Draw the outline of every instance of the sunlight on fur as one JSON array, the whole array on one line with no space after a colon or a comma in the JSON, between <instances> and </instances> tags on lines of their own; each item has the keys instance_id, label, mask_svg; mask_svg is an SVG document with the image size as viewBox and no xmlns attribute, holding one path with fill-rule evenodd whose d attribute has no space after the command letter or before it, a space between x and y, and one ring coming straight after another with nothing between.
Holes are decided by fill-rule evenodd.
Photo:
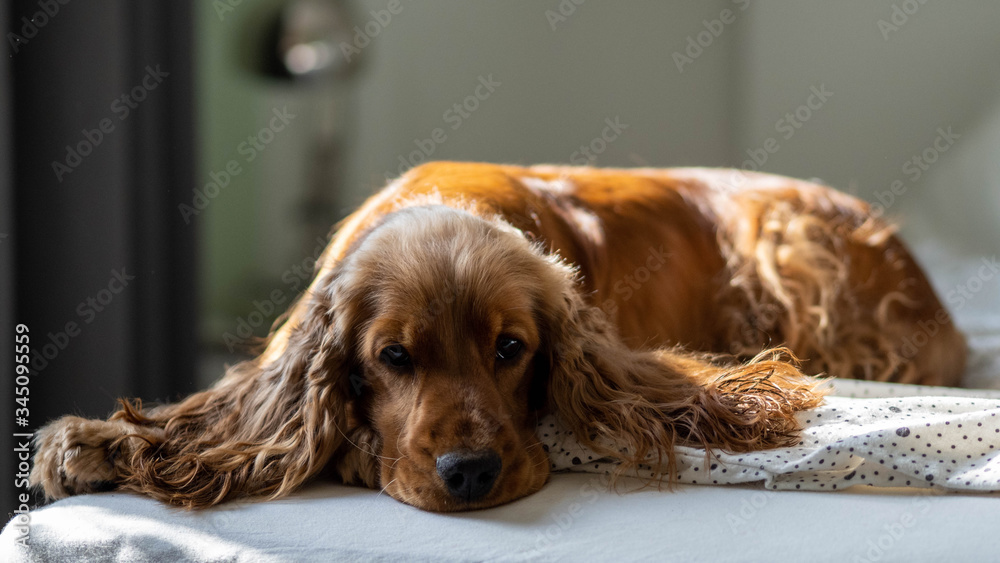
<instances>
[{"instance_id":1,"label":"sunlight on fur","mask_svg":"<svg viewBox=\"0 0 1000 563\"><path fill-rule=\"evenodd\" d=\"M311 286L286 313L258 357L233 366L215 386L175 403L146 408L139 400L124 400L108 421L63 417L40 430L31 481L51 498L105 490L131 491L186 508L205 508L239 497L280 499L312 479L331 477L384 492L405 503L436 512L476 509L503 504L538 491L549 479L549 458L534 432L539 418L552 412L571 428L582 444L617 462L617 475L629 474L652 456L666 485L676 477L675 448L684 444L711 451L745 452L795 445L800 433L795 414L821 404L820 380L803 374L947 385L956 383L964 367L964 340L891 225L872 215L866 203L818 185L775 176L714 169L600 169L556 166L520 167L470 163L432 163L415 168L382 190L342 223L318 263ZM924 346L911 344L922 329Z\"/></svg>"}]
</instances>

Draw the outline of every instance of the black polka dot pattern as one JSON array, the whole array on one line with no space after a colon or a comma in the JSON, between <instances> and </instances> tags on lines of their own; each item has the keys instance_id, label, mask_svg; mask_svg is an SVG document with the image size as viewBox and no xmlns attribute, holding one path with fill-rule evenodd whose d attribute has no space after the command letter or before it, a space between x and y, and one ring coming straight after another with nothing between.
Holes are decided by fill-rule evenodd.
<instances>
[{"instance_id":1,"label":"black polka dot pattern","mask_svg":"<svg viewBox=\"0 0 1000 563\"><path fill-rule=\"evenodd\" d=\"M1000 491L1000 399L929 396L868 399L828 397L821 408L799 414L803 428L801 444L794 448L735 454L713 451L707 459L704 449L677 447L678 479L683 484L725 484L761 482L771 490L839 490L860 486L928 488L974 491ZM614 464L581 446L572 434L552 415L539 422L538 434L549 455L553 471L578 471L609 474L615 470ZM652 458L649 465L641 465L636 475L645 478L665 478L665 467L658 467Z\"/></svg>"}]
</instances>

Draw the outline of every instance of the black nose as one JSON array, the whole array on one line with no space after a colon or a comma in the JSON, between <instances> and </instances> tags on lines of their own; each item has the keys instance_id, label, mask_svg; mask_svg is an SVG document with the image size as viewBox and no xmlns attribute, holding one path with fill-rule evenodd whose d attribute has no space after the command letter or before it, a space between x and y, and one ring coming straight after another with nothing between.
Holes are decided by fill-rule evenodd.
<instances>
[{"instance_id":1,"label":"black nose","mask_svg":"<svg viewBox=\"0 0 1000 563\"><path fill-rule=\"evenodd\" d=\"M444 482L449 492L455 497L466 502L471 502L479 499L486 495L492 488L501 470L502 464L500 456L492 450L483 450L474 452L466 450L460 450L447 453L437 458L436 463L436 468L439 475Z\"/></svg>"}]
</instances>

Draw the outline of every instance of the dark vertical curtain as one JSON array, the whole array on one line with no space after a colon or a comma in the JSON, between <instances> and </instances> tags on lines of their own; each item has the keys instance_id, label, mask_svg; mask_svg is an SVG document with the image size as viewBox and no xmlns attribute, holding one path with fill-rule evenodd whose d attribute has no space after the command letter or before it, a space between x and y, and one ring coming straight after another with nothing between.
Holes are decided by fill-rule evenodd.
<instances>
[{"instance_id":1,"label":"dark vertical curtain","mask_svg":"<svg viewBox=\"0 0 1000 563\"><path fill-rule=\"evenodd\" d=\"M189 2L174 0L90 0L83 2L15 0L8 5L3 28L24 40L9 39L3 106L13 143L1 146L0 161L10 169L10 195L0 182L0 197L11 195L14 214L11 236L0 245L3 258L16 289L11 317L5 314L0 335L5 353L13 339L7 336L16 321L30 327L32 350L30 429L62 414L106 417L118 397L141 397L148 401L168 401L192 390L195 372L195 234L192 225L185 225L177 208L194 186L194 143L192 109L192 17ZM6 495L12 479L3 478Z\"/></svg>"},{"instance_id":2,"label":"dark vertical curtain","mask_svg":"<svg viewBox=\"0 0 1000 563\"><path fill-rule=\"evenodd\" d=\"M8 517L15 508L16 493L14 483L17 463L16 454L12 456L15 446L12 433L16 432L13 418L14 398L13 388L14 384L14 326L17 321L15 310L13 227L14 214L13 210L11 122L11 76L10 59L4 55L0 60L0 375L0 405L7 405L0 412L12 413L0 418L0 459L5 460L0 470L0 508ZM10 29L10 13L0 9L0 29Z\"/></svg>"}]
</instances>

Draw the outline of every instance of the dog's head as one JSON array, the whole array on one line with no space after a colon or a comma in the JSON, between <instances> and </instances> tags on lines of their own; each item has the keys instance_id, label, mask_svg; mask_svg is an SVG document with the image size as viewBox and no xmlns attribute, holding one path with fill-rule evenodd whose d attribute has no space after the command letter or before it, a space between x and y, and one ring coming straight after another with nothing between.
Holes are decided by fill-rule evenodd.
<instances>
[{"instance_id":1,"label":"dog's head","mask_svg":"<svg viewBox=\"0 0 1000 563\"><path fill-rule=\"evenodd\" d=\"M574 272L555 257L548 255L503 221L491 221L443 206L410 207L388 215L353 244L346 257L316 281L310 291L327 310L317 309L312 315L328 315L320 337L344 355L336 364L343 376L340 387L348 403L343 439L333 462L345 480L382 488L390 495L413 506L440 511L487 507L511 501L540 489L548 478L549 460L534 432L539 412L543 407L555 339L569 307L564 295L574 285Z\"/></svg>"},{"instance_id":2,"label":"dog's head","mask_svg":"<svg viewBox=\"0 0 1000 563\"><path fill-rule=\"evenodd\" d=\"M601 310L584 302L574 270L507 223L443 206L414 206L383 215L375 225L359 229L351 242L339 236L323 257L315 279L259 358L234 366L217 385L178 404L142 412L127 405L114 417L141 428L158 424L165 432L129 445L130 454L116 457L122 487L190 507L209 506L240 495L281 497L328 467L348 482L381 488L400 501L428 510L447 511L483 508L508 502L539 490L548 478L549 460L534 431L541 411L551 409L582 444L620 463L619 473L660 460L672 476L674 445L684 442L741 452L796 443L796 412L821 401L794 366L764 355L749 364L723 367L701 357L666 350L632 351L625 346Z\"/></svg>"}]
</instances>

